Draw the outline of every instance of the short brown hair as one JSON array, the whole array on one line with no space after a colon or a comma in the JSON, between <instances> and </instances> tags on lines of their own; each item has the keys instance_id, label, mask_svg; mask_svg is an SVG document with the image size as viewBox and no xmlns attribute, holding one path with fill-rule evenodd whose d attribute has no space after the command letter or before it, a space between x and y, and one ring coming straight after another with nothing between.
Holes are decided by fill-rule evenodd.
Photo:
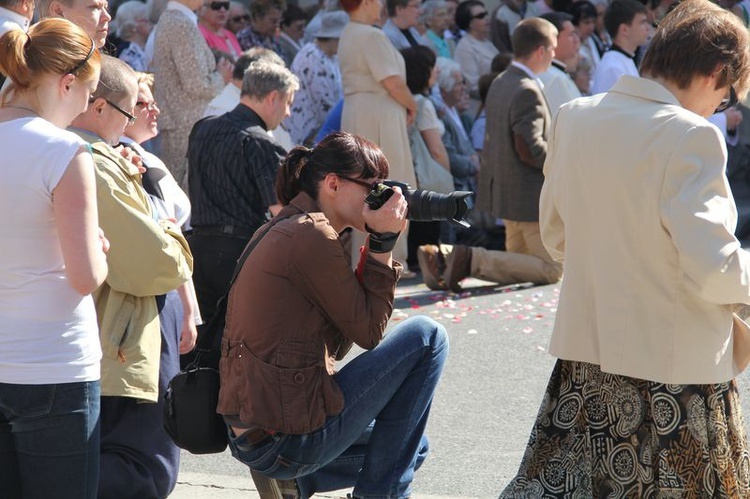
<instances>
[{"instance_id":1,"label":"short brown hair","mask_svg":"<svg viewBox=\"0 0 750 499\"><path fill-rule=\"evenodd\" d=\"M64 75L70 73L83 81L96 79L100 65L100 55L93 42L83 29L67 20L49 18L31 26L27 34L20 29L12 29L0 38L0 73L9 77L12 82L11 87L23 91L35 88L42 74ZM8 94L6 89L3 99Z\"/></svg>"},{"instance_id":2,"label":"short brown hair","mask_svg":"<svg viewBox=\"0 0 750 499\"><path fill-rule=\"evenodd\" d=\"M661 21L641 64L641 73L651 77L662 78L675 84L682 89L688 88L695 77L712 75L718 68L720 72L716 89L732 85L740 99L744 98L750 86L750 35L737 16L707 0L685 0Z\"/></svg>"},{"instance_id":3,"label":"short brown hair","mask_svg":"<svg viewBox=\"0 0 750 499\"><path fill-rule=\"evenodd\" d=\"M612 38L617 37L621 25L631 25L638 13L647 14L647 9L642 3L636 0L613 0L607 7L605 11L604 18L605 28Z\"/></svg>"},{"instance_id":4,"label":"short brown hair","mask_svg":"<svg viewBox=\"0 0 750 499\"><path fill-rule=\"evenodd\" d=\"M101 70L99 84L95 92L91 95L92 101L97 98L101 98L116 103L137 93L137 76L135 71L128 65L125 62L111 56L103 55L101 62Z\"/></svg>"},{"instance_id":5,"label":"short brown hair","mask_svg":"<svg viewBox=\"0 0 750 499\"><path fill-rule=\"evenodd\" d=\"M345 12L350 13L357 9L361 5L363 0L340 0L341 7Z\"/></svg>"},{"instance_id":6,"label":"short brown hair","mask_svg":"<svg viewBox=\"0 0 750 499\"><path fill-rule=\"evenodd\" d=\"M552 23L544 19L538 18L527 18L520 22L516 27L512 36L512 42L514 58L521 59L528 57L541 46L547 47L555 41L558 35L557 30Z\"/></svg>"}]
</instances>

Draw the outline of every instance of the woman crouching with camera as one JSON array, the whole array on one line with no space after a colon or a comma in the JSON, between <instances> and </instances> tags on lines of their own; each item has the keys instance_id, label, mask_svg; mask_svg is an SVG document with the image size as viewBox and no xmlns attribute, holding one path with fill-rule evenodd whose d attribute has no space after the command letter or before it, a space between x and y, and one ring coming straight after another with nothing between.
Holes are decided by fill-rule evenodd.
<instances>
[{"instance_id":1,"label":"woman crouching with camera","mask_svg":"<svg viewBox=\"0 0 750 499\"><path fill-rule=\"evenodd\" d=\"M353 487L353 497L409 497L414 473L425 459L428 447L424 432L432 400L449 349L445 328L426 317L414 317L401 323L383 337L392 310L396 284L403 267L391 259L391 250L406 223L407 203L398 189L380 209L371 210L364 200L375 184L389 175L387 159L374 143L344 132L329 135L313 149L296 147L282 164L277 179L277 196L284 209L254 236L261 238L242 268L230 292L220 366L222 381L218 409L228 423L233 456L248 465L262 497L309 497L316 493ZM371 234L357 270L354 274L337 234L348 227ZM343 358L354 343L367 350L336 372L333 363Z\"/></svg>"}]
</instances>

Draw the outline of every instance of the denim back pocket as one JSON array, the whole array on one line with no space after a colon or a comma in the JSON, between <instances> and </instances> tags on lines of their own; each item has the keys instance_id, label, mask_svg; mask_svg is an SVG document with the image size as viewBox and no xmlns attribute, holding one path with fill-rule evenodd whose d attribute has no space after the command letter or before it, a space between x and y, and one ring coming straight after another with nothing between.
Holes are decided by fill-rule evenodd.
<instances>
[{"instance_id":1,"label":"denim back pocket","mask_svg":"<svg viewBox=\"0 0 750 499\"><path fill-rule=\"evenodd\" d=\"M0 408L12 416L22 418L38 417L50 413L55 398L56 386L51 384L43 385L14 385L0 384Z\"/></svg>"}]
</instances>

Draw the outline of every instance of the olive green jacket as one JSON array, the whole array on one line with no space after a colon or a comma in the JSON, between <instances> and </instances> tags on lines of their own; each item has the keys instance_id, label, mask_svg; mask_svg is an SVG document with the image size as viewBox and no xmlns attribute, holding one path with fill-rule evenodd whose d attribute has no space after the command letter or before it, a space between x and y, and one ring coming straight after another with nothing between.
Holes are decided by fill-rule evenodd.
<instances>
[{"instance_id":1,"label":"olive green jacket","mask_svg":"<svg viewBox=\"0 0 750 499\"><path fill-rule=\"evenodd\" d=\"M155 402L158 398L158 379L161 342L159 318L155 297L177 288L191 276L193 261L188 245L177 226L166 220L154 221L147 195L141 185L141 176L136 167L98 137L72 129L91 144L95 165L99 223L111 245L107 258L109 272L106 281L93 293L99 322L102 353L101 395L106 396L124 396Z\"/></svg>"}]
</instances>

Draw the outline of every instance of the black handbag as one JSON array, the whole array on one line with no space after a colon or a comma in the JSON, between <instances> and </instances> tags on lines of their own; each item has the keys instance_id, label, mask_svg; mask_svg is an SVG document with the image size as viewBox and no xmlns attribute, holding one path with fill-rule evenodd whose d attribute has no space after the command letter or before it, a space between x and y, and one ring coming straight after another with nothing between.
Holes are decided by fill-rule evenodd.
<instances>
[{"instance_id":1,"label":"black handbag","mask_svg":"<svg viewBox=\"0 0 750 499\"><path fill-rule=\"evenodd\" d=\"M222 453L228 445L228 431L222 416L216 412L220 386L220 377L218 369L201 365L201 356L210 352L216 336L223 334L229 291L217 303L217 309L206 330L195 349L196 354L192 362L171 379L165 395L164 416L164 428L177 446L194 454ZM230 290L250 253L271 227L281 219L267 226L263 233L250 242L239 259L227 289Z\"/></svg>"}]
</instances>

